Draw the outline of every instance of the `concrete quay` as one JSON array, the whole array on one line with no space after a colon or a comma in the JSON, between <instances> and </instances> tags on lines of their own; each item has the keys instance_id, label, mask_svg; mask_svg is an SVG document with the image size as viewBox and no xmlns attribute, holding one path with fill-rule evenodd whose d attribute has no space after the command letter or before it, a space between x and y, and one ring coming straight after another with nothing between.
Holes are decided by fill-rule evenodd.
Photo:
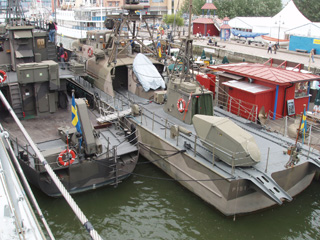
<instances>
[{"instance_id":1,"label":"concrete quay","mask_svg":"<svg viewBox=\"0 0 320 240\"><path fill-rule=\"evenodd\" d=\"M194 55L202 56L201 55L203 48L210 49L210 53L207 51L207 58L211 53L214 58L222 59L225 55L230 62L241 62L243 61L257 63L264 63L271 58L286 61L294 62L304 64L304 69L308 70L310 66L310 71L315 74L320 73L320 55L315 55L314 58L315 61L314 64L310 58L309 53L303 53L291 51L282 48L277 50L276 54L272 53L267 53L267 45L263 46L260 45L256 46L253 43L250 45L239 43L233 40L229 41L218 41L217 44L220 47L211 46L207 45L209 39L194 39L193 47L193 51Z\"/></svg>"}]
</instances>

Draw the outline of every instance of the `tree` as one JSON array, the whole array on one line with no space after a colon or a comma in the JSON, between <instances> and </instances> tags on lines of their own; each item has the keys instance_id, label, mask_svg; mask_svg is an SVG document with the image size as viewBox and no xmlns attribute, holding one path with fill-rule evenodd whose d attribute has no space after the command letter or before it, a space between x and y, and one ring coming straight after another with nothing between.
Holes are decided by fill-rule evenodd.
<instances>
[{"instance_id":1,"label":"tree","mask_svg":"<svg viewBox=\"0 0 320 240\"><path fill-rule=\"evenodd\" d=\"M213 3L217 8L216 12L219 18L223 19L226 15L227 17L232 18L239 16L246 17L263 16L267 17L269 16L273 16L279 12L282 8L281 0L215 0ZM192 13L196 15L201 15L202 13L201 7L205 4L206 0L193 0L192 7ZM184 0L181 10L181 12L189 12L189 0Z\"/></svg>"},{"instance_id":2,"label":"tree","mask_svg":"<svg viewBox=\"0 0 320 240\"><path fill-rule=\"evenodd\" d=\"M311 21L314 22L319 22L320 20L320 1L318 0L294 0L294 2L297 7L303 15Z\"/></svg>"},{"instance_id":3,"label":"tree","mask_svg":"<svg viewBox=\"0 0 320 240\"><path fill-rule=\"evenodd\" d=\"M184 21L182 17L178 14L174 14L170 15L164 15L163 20L164 23L168 25L173 25L175 20L175 25L178 26L182 26L184 25Z\"/></svg>"}]
</instances>

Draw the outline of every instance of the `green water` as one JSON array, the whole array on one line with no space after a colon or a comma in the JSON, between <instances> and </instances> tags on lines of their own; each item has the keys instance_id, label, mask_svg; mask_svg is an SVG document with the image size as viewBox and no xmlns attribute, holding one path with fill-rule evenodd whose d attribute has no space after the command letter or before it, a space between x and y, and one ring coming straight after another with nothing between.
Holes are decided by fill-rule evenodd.
<instances>
[{"instance_id":1,"label":"green water","mask_svg":"<svg viewBox=\"0 0 320 240\"><path fill-rule=\"evenodd\" d=\"M169 181L147 178L140 175L147 175L156 178L163 178L170 179L166 174L151 164L141 164L134 170L135 174L120 184L117 188L109 187L74 196L75 200L100 235L105 239L162 239L166 240L181 239L214 239L218 240L279 239L320 239L320 182L313 182L310 187L297 197L290 203L250 215L233 218L225 217L212 207L174 181ZM56 199L50 198L41 193L36 191L36 196L56 239L90 239L89 235L84 229L67 204L63 199Z\"/></svg>"}]
</instances>

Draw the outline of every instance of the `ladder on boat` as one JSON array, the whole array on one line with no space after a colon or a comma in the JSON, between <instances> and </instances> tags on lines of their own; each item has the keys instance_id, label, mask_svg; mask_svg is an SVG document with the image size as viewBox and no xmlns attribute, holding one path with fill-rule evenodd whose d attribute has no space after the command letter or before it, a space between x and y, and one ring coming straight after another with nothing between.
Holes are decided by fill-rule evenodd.
<instances>
[{"instance_id":1,"label":"ladder on boat","mask_svg":"<svg viewBox=\"0 0 320 240\"><path fill-rule=\"evenodd\" d=\"M244 179L250 180L251 181L265 193L272 199L280 205L282 204L284 198L285 199L291 202L292 198L285 190L284 190L270 177L266 174L252 167L253 168L248 168L244 169L240 168L237 168L238 172L237 171L238 176Z\"/></svg>"},{"instance_id":2,"label":"ladder on boat","mask_svg":"<svg viewBox=\"0 0 320 240\"><path fill-rule=\"evenodd\" d=\"M10 95L11 103L12 108L15 113L18 117L18 118L22 118L23 116L22 100L19 85L18 83L11 83L7 86L9 86Z\"/></svg>"}]
</instances>

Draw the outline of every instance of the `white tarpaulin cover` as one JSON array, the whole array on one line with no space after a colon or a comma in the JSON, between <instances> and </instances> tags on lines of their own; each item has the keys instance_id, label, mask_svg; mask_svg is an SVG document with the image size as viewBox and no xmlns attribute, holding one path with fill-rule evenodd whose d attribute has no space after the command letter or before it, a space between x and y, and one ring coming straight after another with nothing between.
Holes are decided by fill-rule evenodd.
<instances>
[{"instance_id":1,"label":"white tarpaulin cover","mask_svg":"<svg viewBox=\"0 0 320 240\"><path fill-rule=\"evenodd\" d=\"M135 58L133 62L133 70L143 88L146 92L150 90L151 89L155 90L159 88L160 86L163 90L165 87L165 83L162 77L156 68L150 60L144 55L140 53L135 57Z\"/></svg>"}]
</instances>

